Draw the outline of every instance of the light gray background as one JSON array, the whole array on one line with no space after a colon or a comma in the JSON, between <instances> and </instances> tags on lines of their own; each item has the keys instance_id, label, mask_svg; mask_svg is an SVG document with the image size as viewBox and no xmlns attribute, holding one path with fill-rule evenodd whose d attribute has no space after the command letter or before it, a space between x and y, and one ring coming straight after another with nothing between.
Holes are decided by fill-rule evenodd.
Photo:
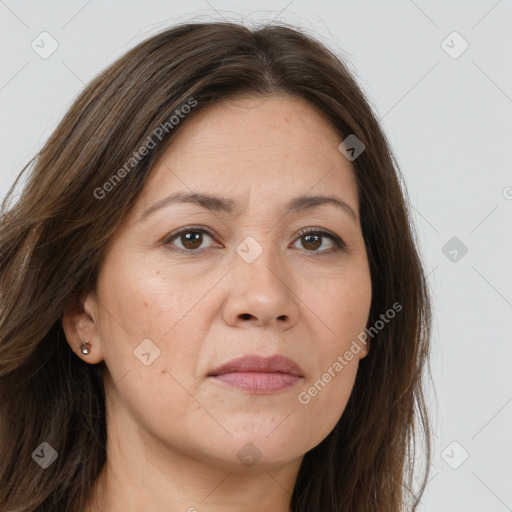
<instances>
[{"instance_id":1,"label":"light gray background","mask_svg":"<svg viewBox=\"0 0 512 512\"><path fill-rule=\"evenodd\" d=\"M396 152L409 192L435 307L432 371L436 394L430 393L436 445L432 474L421 511L512 512L512 380L511 376L512 342L512 174L511 170L512 98L512 0L452 1L401 0L392 2L266 1L187 0L171 2L167 0L96 1L0 1L0 35L2 63L0 71L1 146L0 197L4 196L16 175L42 145L84 85L121 54L151 34L184 19L204 21L220 19L258 21L277 19L298 25L334 49L349 53L349 66L368 95ZM49 32L59 43L56 53L43 60L30 46L43 30ZM450 57L440 44L455 30L469 43L469 48L457 58ZM469 249L453 263L441 250L455 236ZM451 36L445 44L460 50L460 42ZM466 452L470 457L454 470Z\"/></svg>"}]
</instances>

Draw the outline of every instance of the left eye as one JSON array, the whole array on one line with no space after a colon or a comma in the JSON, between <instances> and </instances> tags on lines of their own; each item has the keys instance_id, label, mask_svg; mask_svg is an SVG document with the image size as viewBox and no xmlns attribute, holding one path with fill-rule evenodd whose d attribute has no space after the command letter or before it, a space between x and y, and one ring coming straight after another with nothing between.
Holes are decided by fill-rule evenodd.
<instances>
[{"instance_id":1,"label":"left eye","mask_svg":"<svg viewBox=\"0 0 512 512\"><path fill-rule=\"evenodd\" d=\"M316 230L300 231L298 240L303 240L302 245L305 249L315 249L307 252L332 252L343 249L345 246L344 242L337 236L325 230L317 228ZM330 239L332 243L331 249L316 251L322 244L324 238Z\"/></svg>"},{"instance_id":2,"label":"left eye","mask_svg":"<svg viewBox=\"0 0 512 512\"><path fill-rule=\"evenodd\" d=\"M295 243L302 239L302 246L307 252L320 253L331 253L345 248L345 244L340 238L333 234L322 228L314 228L316 229L304 230L298 233L299 237ZM200 247L204 240L204 234L213 240L213 235L207 230L203 228L197 228L189 227L168 236L163 242L165 246L170 246L175 245L174 240L178 240L182 245L175 248L170 247L171 250L187 254L197 253L201 252ZM330 248L318 250L323 244L323 238L330 239L332 243Z\"/></svg>"}]
</instances>

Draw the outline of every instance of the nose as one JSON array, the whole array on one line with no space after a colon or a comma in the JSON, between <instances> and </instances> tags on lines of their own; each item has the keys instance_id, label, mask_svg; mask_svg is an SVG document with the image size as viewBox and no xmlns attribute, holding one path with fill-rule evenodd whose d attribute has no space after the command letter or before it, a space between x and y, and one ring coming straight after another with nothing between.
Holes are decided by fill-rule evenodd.
<instances>
[{"instance_id":1,"label":"nose","mask_svg":"<svg viewBox=\"0 0 512 512\"><path fill-rule=\"evenodd\" d=\"M235 327L260 326L286 330L292 327L297 323L299 315L297 304L298 298L293 289L293 278L287 265L279 260L278 255L269 248L264 246L262 253L252 262L247 261L237 253L234 257L233 268L230 273L230 291L223 310L224 321L229 325Z\"/></svg>"}]
</instances>

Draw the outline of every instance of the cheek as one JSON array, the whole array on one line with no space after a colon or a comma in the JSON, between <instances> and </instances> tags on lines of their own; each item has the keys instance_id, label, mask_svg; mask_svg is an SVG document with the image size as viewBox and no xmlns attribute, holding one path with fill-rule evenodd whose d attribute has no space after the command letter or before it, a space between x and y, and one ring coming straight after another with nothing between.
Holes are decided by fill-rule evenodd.
<instances>
[{"instance_id":1,"label":"cheek","mask_svg":"<svg viewBox=\"0 0 512 512\"><path fill-rule=\"evenodd\" d=\"M323 368L323 372L308 381L298 396L298 403L297 407L302 426L310 438L315 439L319 442L325 438L334 428L343 414L351 394L355 380L358 365L356 357L352 361L342 364L333 360L327 367Z\"/></svg>"},{"instance_id":2,"label":"cheek","mask_svg":"<svg viewBox=\"0 0 512 512\"><path fill-rule=\"evenodd\" d=\"M130 380L134 379L138 384L137 391L145 390L145 397L152 397L156 389L165 389L165 396L169 396L170 388L176 397L184 390L178 383L190 390L194 388L194 377L202 343L207 333L213 307L206 308L207 299L205 295L220 279L210 276L204 276L199 279L186 280L177 273L171 274L170 270L158 262L145 261L143 266L140 259L126 257L116 259L117 264L108 266L98 280L98 295L100 302L100 333L105 361L114 382L129 372ZM135 396L131 398L130 391L122 398L134 402ZM142 395L137 403L144 408L145 400ZM190 401L183 405L190 407Z\"/></svg>"},{"instance_id":3,"label":"cheek","mask_svg":"<svg viewBox=\"0 0 512 512\"><path fill-rule=\"evenodd\" d=\"M302 295L307 298L306 302L313 315L320 319L322 327L321 332L326 334L316 342L320 353L319 359L324 366L328 366L338 354L343 353L365 328L369 317L372 296L371 279L365 266L361 269L347 270L347 272L335 279L326 280L320 283L314 295L310 291L306 296L306 288L303 289Z\"/></svg>"},{"instance_id":4,"label":"cheek","mask_svg":"<svg viewBox=\"0 0 512 512\"><path fill-rule=\"evenodd\" d=\"M179 279L170 279L168 273L157 268L138 270L132 265L120 265L105 274L98 287L98 295L104 303L100 309L100 333L106 366L110 375L111 402L117 407L116 413L121 416L124 412L152 431L154 436L164 438L167 430L185 435L184 425L188 416L198 414L193 411L197 405L187 390L193 390L195 369L201 340L201 327L195 323L194 305L202 295L194 286L184 287ZM174 422L178 414L181 422Z\"/></svg>"},{"instance_id":5,"label":"cheek","mask_svg":"<svg viewBox=\"0 0 512 512\"><path fill-rule=\"evenodd\" d=\"M314 337L316 356L315 368L298 397L298 401L305 427L311 436L323 439L336 425L344 411L353 389L358 367L359 359L365 355L364 346L358 339L358 335L363 332L367 324L371 303L371 280L368 272L364 270L324 283L320 293L309 295L310 299L307 303L314 315L321 320L322 329Z\"/></svg>"},{"instance_id":6,"label":"cheek","mask_svg":"<svg viewBox=\"0 0 512 512\"><path fill-rule=\"evenodd\" d=\"M118 328L122 328L125 336L129 336L133 343L138 342L147 337L154 339L156 343L164 343L167 338L172 335L172 330L176 328L201 299L209 288L210 278L186 280L177 272L171 272L162 262L162 258L141 258L128 254L121 257L118 252L118 257L113 257L105 263L103 271L98 282L98 294L105 314L114 319Z\"/></svg>"},{"instance_id":7,"label":"cheek","mask_svg":"<svg viewBox=\"0 0 512 512\"><path fill-rule=\"evenodd\" d=\"M152 437L158 439L165 444L178 443L191 437L191 432L199 431L205 442L209 436L209 432L201 430L201 426L205 421L205 416L200 405L189 391L191 385L182 374L177 375L162 363L161 357L148 367L133 363L127 374L115 386L107 396L109 404L113 411L112 417L118 419L122 429L127 429L126 435L133 424L151 433Z\"/></svg>"}]
</instances>

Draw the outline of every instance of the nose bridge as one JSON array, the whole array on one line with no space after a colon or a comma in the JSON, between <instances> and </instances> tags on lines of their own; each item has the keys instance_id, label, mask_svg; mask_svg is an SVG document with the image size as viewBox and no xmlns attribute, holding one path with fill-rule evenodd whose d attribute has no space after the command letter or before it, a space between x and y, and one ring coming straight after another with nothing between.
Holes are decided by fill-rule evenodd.
<instances>
[{"instance_id":1,"label":"nose bridge","mask_svg":"<svg viewBox=\"0 0 512 512\"><path fill-rule=\"evenodd\" d=\"M250 319L254 322L264 324L281 320L290 325L296 321L298 314L287 264L281 260L278 250L271 246L274 242L270 234L248 236L236 246L233 264L232 281L232 287L226 310L227 320L233 324L243 319Z\"/></svg>"},{"instance_id":2,"label":"nose bridge","mask_svg":"<svg viewBox=\"0 0 512 512\"><path fill-rule=\"evenodd\" d=\"M284 287L283 278L284 265L280 264L278 252L271 246L272 242L272 236L268 233L264 235L247 236L236 248L236 255L234 259L235 271L238 280L243 280L245 284L249 284L253 290L267 290L272 293L283 292L282 288Z\"/></svg>"}]
</instances>

